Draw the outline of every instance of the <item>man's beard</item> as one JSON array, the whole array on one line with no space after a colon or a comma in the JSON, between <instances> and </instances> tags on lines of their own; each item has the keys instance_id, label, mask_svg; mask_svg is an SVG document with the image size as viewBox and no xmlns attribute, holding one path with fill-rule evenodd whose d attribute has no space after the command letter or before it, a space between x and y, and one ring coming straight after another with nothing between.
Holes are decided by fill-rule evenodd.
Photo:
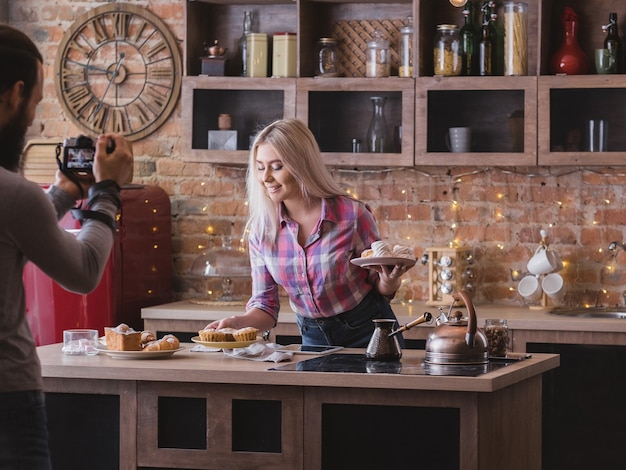
<instances>
[{"instance_id":1,"label":"man's beard","mask_svg":"<svg viewBox=\"0 0 626 470\"><path fill-rule=\"evenodd\" d=\"M27 130L29 126L27 121L26 112L26 100L20 108L15 119L11 120L4 128L0 129L0 166L5 168L10 171L15 172L22 172L24 163L22 155L25 144L25 138Z\"/></svg>"}]
</instances>

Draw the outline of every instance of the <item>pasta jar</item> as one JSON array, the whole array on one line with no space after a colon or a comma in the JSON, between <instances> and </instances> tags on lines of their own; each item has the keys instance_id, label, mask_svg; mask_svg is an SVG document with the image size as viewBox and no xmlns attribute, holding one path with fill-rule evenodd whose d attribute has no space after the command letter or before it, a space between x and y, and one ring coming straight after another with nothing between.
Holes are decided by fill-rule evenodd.
<instances>
[{"instance_id":1,"label":"pasta jar","mask_svg":"<svg viewBox=\"0 0 626 470\"><path fill-rule=\"evenodd\" d=\"M527 75L528 52L527 41L527 17L528 7L526 3L506 2L504 5L504 75L511 76L523 76Z\"/></svg>"},{"instance_id":2,"label":"pasta jar","mask_svg":"<svg viewBox=\"0 0 626 470\"><path fill-rule=\"evenodd\" d=\"M389 40L385 39L380 32L375 30L372 39L367 44L366 67L366 77L371 78L390 77L390 63Z\"/></svg>"},{"instance_id":3,"label":"pasta jar","mask_svg":"<svg viewBox=\"0 0 626 470\"><path fill-rule=\"evenodd\" d=\"M461 74L462 65L460 32L458 26L450 24L442 24L437 26L437 31L434 42L434 74L440 76L457 76Z\"/></svg>"},{"instance_id":4,"label":"pasta jar","mask_svg":"<svg viewBox=\"0 0 626 470\"><path fill-rule=\"evenodd\" d=\"M332 38L323 37L318 40L316 48L317 66L315 75L321 77L337 77L337 41Z\"/></svg>"},{"instance_id":5,"label":"pasta jar","mask_svg":"<svg viewBox=\"0 0 626 470\"><path fill-rule=\"evenodd\" d=\"M400 29L400 64L398 73L399 77L413 77L413 26L409 24Z\"/></svg>"}]
</instances>

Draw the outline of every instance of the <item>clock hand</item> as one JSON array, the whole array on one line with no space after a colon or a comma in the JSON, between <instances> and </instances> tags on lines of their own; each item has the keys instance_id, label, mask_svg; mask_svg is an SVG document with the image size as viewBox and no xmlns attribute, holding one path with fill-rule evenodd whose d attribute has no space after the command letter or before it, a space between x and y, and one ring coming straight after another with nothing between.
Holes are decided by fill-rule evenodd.
<instances>
[{"instance_id":1,"label":"clock hand","mask_svg":"<svg viewBox=\"0 0 626 470\"><path fill-rule=\"evenodd\" d=\"M98 113L102 107L104 103L103 102L113 81L117 76L123 60L125 56L125 52L122 52L118 61L105 90L99 103L94 112L94 113Z\"/></svg>"}]
</instances>

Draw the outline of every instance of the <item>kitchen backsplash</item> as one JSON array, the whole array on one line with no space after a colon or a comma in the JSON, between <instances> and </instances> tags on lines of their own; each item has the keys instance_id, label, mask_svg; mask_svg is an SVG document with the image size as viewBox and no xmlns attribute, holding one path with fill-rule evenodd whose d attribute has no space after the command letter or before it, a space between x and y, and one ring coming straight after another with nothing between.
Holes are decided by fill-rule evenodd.
<instances>
[{"instance_id":1,"label":"kitchen backsplash","mask_svg":"<svg viewBox=\"0 0 626 470\"><path fill-rule=\"evenodd\" d=\"M413 246L418 259L430 247L455 243L471 247L475 260L473 297L476 303L498 302L522 304L510 271L524 272L527 261L540 241L540 229L547 230L550 246L560 254L565 264L563 273L568 289L564 303L623 304L622 292L626 290L626 254L620 249L609 253L608 246L613 241L622 241L626 222L624 191L626 169L564 167L552 168L449 168L445 166L448 155L441 154L441 167L376 170L333 171L347 191L370 205L379 223L383 238L401 244ZM207 282L190 276L189 269L195 257L210 244L212 235L241 238L247 212L245 200L245 168L185 162L181 159L181 105L180 101L173 115L157 132L134 144L136 159L134 183L158 184L170 195L172 204L175 293L179 299L206 296ZM24 31L37 42L45 58L45 96L27 138L58 140L81 133L59 111L60 107L54 91L54 63L59 41L72 19L102 2L74 1L42 2L35 0L21 0L10 7L9 22ZM184 2L127 0L126 2L148 7L165 21L179 41L184 37ZM423 300L428 298L428 267L419 263L409 273L397 298ZM236 281L235 292L242 294L249 292L249 283ZM219 281L208 286L219 290Z\"/></svg>"}]
</instances>

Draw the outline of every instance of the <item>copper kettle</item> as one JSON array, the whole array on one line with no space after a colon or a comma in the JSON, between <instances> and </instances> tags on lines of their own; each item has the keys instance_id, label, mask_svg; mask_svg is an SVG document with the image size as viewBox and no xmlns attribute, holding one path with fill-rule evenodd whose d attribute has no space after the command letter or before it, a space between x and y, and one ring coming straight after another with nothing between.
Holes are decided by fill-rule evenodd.
<instances>
[{"instance_id":1,"label":"copper kettle","mask_svg":"<svg viewBox=\"0 0 626 470\"><path fill-rule=\"evenodd\" d=\"M486 335L477 327L477 321L474 306L469 296L464 290L453 294L454 301L464 301L468 312L468 317L464 319L461 311L450 312L446 317L442 310L440 316L437 320L437 325L428 336L425 349L425 362L432 364L481 364L488 363L488 351Z\"/></svg>"}]
</instances>

